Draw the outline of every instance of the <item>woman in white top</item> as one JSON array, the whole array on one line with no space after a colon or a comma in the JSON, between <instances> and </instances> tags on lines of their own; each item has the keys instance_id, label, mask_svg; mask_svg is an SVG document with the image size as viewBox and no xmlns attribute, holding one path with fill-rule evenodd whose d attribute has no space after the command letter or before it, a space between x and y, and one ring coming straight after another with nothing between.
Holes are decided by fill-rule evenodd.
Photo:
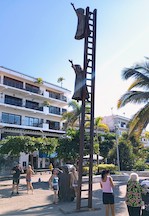
<instances>
[{"instance_id":1,"label":"woman in white top","mask_svg":"<svg viewBox=\"0 0 149 216\"><path fill-rule=\"evenodd\" d=\"M114 198L113 189L114 186L113 181L111 177L110 175L109 177L109 171L107 170L103 170L101 174L101 178L100 183L103 193L103 203L105 206L105 213L106 211L105 215L108 216L109 216L109 212L111 208L111 212L112 216L115 216Z\"/></svg>"}]
</instances>

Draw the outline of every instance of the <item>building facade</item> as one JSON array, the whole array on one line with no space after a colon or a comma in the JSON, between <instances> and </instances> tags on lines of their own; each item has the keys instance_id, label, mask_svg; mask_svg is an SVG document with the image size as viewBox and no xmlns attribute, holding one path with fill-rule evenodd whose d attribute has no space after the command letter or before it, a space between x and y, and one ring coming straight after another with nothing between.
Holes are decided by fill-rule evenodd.
<instances>
[{"instance_id":1,"label":"building facade","mask_svg":"<svg viewBox=\"0 0 149 216\"><path fill-rule=\"evenodd\" d=\"M63 129L62 114L67 111L68 103L70 96L70 91L66 89L56 85L44 81L40 78L35 78L31 76L26 75L1 66L0 69L0 139L2 139L9 135L9 136L18 135L26 135L38 137L38 136L47 137L58 137L66 133ZM37 167L45 167L45 158L39 158L38 152L34 152L34 157L38 156ZM28 165L28 161L29 155L24 155L23 152L19 162L23 165Z\"/></svg>"},{"instance_id":2,"label":"building facade","mask_svg":"<svg viewBox=\"0 0 149 216\"><path fill-rule=\"evenodd\" d=\"M110 132L115 132L120 136L121 136L123 132L127 132L128 130L128 124L130 120L130 119L124 116L116 115L112 115L108 116L104 116L103 119L103 123L107 124L109 128ZM141 140L145 147L149 147L149 141L145 136L145 129L142 133L141 138Z\"/></svg>"}]
</instances>

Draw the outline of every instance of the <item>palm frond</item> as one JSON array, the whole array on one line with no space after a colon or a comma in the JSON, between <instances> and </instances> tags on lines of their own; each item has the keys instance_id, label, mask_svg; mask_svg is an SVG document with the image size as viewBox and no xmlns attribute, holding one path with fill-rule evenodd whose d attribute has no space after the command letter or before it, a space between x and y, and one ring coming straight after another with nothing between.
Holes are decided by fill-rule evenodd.
<instances>
[{"instance_id":1,"label":"palm frond","mask_svg":"<svg viewBox=\"0 0 149 216\"><path fill-rule=\"evenodd\" d=\"M147 69L147 67L139 66L137 64L137 66L130 68L126 68L122 70L122 78L126 80L128 80L130 78L134 78L136 80L143 80L147 82L148 84L149 80L149 65Z\"/></svg>"},{"instance_id":2,"label":"palm frond","mask_svg":"<svg viewBox=\"0 0 149 216\"><path fill-rule=\"evenodd\" d=\"M129 91L134 88L143 88L143 90L148 90L149 88L149 82L145 82L147 81L145 80L137 79L139 80L136 80L129 86L128 91Z\"/></svg>"},{"instance_id":3,"label":"palm frond","mask_svg":"<svg viewBox=\"0 0 149 216\"><path fill-rule=\"evenodd\" d=\"M143 103L147 103L149 98L149 92L135 91L129 91L127 92L123 95L122 96L118 101L117 106L119 108L123 107L127 104L130 103L139 104Z\"/></svg>"},{"instance_id":4,"label":"palm frond","mask_svg":"<svg viewBox=\"0 0 149 216\"><path fill-rule=\"evenodd\" d=\"M135 132L136 135L139 136L140 136L143 129L146 128L147 124L148 126L149 120L149 104L146 104L146 106L140 109L133 117L130 121L129 124L129 136L130 136Z\"/></svg>"}]
</instances>

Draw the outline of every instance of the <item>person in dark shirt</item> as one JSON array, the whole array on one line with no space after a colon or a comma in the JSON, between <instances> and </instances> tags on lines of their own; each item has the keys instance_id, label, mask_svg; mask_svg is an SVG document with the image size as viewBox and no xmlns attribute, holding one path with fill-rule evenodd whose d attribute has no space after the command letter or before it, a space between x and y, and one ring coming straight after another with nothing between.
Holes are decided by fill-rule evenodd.
<instances>
[{"instance_id":1,"label":"person in dark shirt","mask_svg":"<svg viewBox=\"0 0 149 216\"><path fill-rule=\"evenodd\" d=\"M19 183L21 171L21 167L20 169L19 165L20 164L16 165L12 170L13 176L12 180L13 178L12 189L12 194L13 196L14 192L16 186L16 191L18 195L20 193L18 191L19 187Z\"/></svg>"}]
</instances>

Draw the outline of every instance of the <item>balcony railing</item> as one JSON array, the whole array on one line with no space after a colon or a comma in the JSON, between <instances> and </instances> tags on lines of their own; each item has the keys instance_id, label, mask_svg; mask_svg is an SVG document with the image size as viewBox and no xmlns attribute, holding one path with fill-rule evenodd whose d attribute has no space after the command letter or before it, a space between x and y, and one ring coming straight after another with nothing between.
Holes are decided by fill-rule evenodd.
<instances>
[{"instance_id":1,"label":"balcony railing","mask_svg":"<svg viewBox=\"0 0 149 216\"><path fill-rule=\"evenodd\" d=\"M11 105L15 106L22 107L29 109L38 110L39 111L43 111L43 107L38 106L40 107L36 106L38 107L34 107L21 104L23 103L18 103L5 101L4 105L5 104Z\"/></svg>"},{"instance_id":2,"label":"balcony railing","mask_svg":"<svg viewBox=\"0 0 149 216\"><path fill-rule=\"evenodd\" d=\"M44 95L44 92L39 89L40 90L36 89L28 88L27 87L23 88L22 86L9 84L10 83L3 82L3 84L17 89L26 91L32 93L40 95ZM67 102L67 97L62 95L58 96L60 97L57 96L49 95L49 98L51 98L62 101Z\"/></svg>"},{"instance_id":3,"label":"balcony railing","mask_svg":"<svg viewBox=\"0 0 149 216\"><path fill-rule=\"evenodd\" d=\"M24 105L25 108L30 109L41 111L43 111L43 107L37 107L39 106L35 107Z\"/></svg>"},{"instance_id":4,"label":"balcony railing","mask_svg":"<svg viewBox=\"0 0 149 216\"><path fill-rule=\"evenodd\" d=\"M59 96L59 97L51 95L49 95L49 99L50 98L62 101L67 102L67 97L63 96Z\"/></svg>"},{"instance_id":5,"label":"balcony railing","mask_svg":"<svg viewBox=\"0 0 149 216\"><path fill-rule=\"evenodd\" d=\"M19 85L13 85L12 83L4 82L3 83L3 84L9 86L20 90L24 90L29 92L41 95L43 95L43 91L42 91L38 89L33 89L29 88L25 87L27 88L23 88L23 86Z\"/></svg>"},{"instance_id":6,"label":"balcony railing","mask_svg":"<svg viewBox=\"0 0 149 216\"><path fill-rule=\"evenodd\" d=\"M25 126L35 127L39 127L42 128L43 127L43 123L39 123L27 124L22 124L18 122L15 122L2 120L0 122L6 124L11 124L12 126L12 124L16 125Z\"/></svg>"}]
</instances>

